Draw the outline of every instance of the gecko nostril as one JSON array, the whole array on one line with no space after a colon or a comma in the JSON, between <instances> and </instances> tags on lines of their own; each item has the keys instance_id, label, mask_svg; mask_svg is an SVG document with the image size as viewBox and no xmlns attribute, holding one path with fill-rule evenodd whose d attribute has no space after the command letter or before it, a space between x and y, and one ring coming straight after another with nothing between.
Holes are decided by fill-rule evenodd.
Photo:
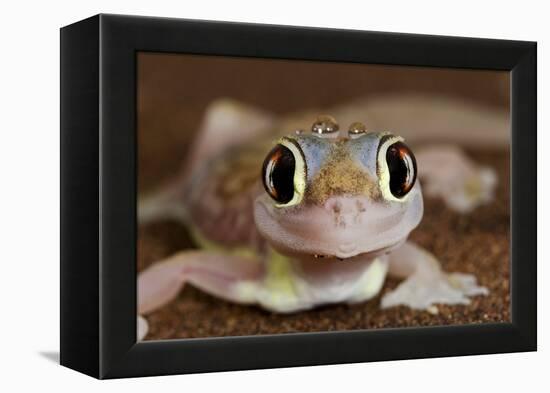
<instances>
[{"instance_id":1,"label":"gecko nostril","mask_svg":"<svg viewBox=\"0 0 550 393\"><path fill-rule=\"evenodd\" d=\"M336 217L340 217L343 220L346 216L350 219L354 217L358 216L367 211L368 203L360 198L346 197L336 197L332 198L325 203L324 208L328 212L332 214Z\"/></svg>"},{"instance_id":2,"label":"gecko nostril","mask_svg":"<svg viewBox=\"0 0 550 393\"><path fill-rule=\"evenodd\" d=\"M338 214L342 212L342 204L340 201L332 199L332 200L327 201L327 202L325 205L325 210L326 208L329 212L333 212L334 214Z\"/></svg>"}]
</instances>

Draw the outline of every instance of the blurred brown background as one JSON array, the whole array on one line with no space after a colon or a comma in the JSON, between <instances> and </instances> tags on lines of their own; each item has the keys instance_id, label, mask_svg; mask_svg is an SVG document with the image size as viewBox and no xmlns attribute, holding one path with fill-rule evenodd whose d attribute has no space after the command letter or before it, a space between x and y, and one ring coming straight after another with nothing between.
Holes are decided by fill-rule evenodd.
<instances>
[{"instance_id":1,"label":"blurred brown background","mask_svg":"<svg viewBox=\"0 0 550 393\"><path fill-rule=\"evenodd\" d=\"M507 72L293 61L144 53L138 54L138 179L140 191L152 191L160 183L176 174L208 104L216 98L229 97L280 114L311 108L323 108L342 104L356 98L369 98L391 93L431 93L451 96L460 100L505 109L509 108L509 76ZM339 304L289 315L271 313L257 307L237 305L217 299L187 285L175 301L148 315L150 330L146 339L159 339L266 334L374 328L510 321L509 252L509 150L476 150L467 152L477 163L494 168L499 179L495 201L466 215L450 211L440 200L426 198L424 217L420 225L411 235L412 240L436 255L445 270L473 273L490 292L489 296L473 298L469 306L438 306L439 311L436 315L403 307L381 310L379 306L380 296L396 287L399 281L389 278L380 295L369 302L353 305ZM185 227L173 220L140 226L138 236L138 271L180 250L193 247Z\"/></svg>"},{"instance_id":2,"label":"blurred brown background","mask_svg":"<svg viewBox=\"0 0 550 393\"><path fill-rule=\"evenodd\" d=\"M188 141L196 131L207 105L216 98L229 97L280 114L311 108L323 108L344 103L356 98L367 98L392 93L436 93L440 95L448 95L471 102L506 108L509 104L509 72L452 69L318 62L171 54L139 53L138 58L138 85L139 183L140 190L147 189L178 169Z\"/></svg>"}]
</instances>

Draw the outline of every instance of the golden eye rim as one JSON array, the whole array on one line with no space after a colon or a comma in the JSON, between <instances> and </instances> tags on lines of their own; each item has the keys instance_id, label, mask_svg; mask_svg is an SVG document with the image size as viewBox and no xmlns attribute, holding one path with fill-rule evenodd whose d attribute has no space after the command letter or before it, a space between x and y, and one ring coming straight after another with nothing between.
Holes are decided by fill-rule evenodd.
<instances>
[{"instance_id":1,"label":"golden eye rim","mask_svg":"<svg viewBox=\"0 0 550 393\"><path fill-rule=\"evenodd\" d=\"M277 141L276 145L281 145L289 149L294 156L295 164L293 179L293 189L294 191L292 199L286 203L275 203L275 207L280 208L295 206L302 202L305 194L307 169L304 155L298 144L294 139L287 137L283 137Z\"/></svg>"},{"instance_id":2,"label":"golden eye rim","mask_svg":"<svg viewBox=\"0 0 550 393\"><path fill-rule=\"evenodd\" d=\"M406 141L403 137L394 135L390 133L382 133L377 155L377 170L379 187L383 198L388 201L405 203L411 194L410 190L406 195L399 197L394 196L390 189L390 177L389 168L386 159L386 154L389 147L398 142L404 143Z\"/></svg>"}]
</instances>

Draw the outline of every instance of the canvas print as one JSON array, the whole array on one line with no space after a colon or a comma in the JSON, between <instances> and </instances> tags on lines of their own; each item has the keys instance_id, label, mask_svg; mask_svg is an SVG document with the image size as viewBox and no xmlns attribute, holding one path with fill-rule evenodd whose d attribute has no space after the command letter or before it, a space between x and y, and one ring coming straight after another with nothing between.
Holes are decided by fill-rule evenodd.
<instances>
[{"instance_id":1,"label":"canvas print","mask_svg":"<svg viewBox=\"0 0 550 393\"><path fill-rule=\"evenodd\" d=\"M510 73L494 71L156 53L137 53L138 221L137 331L139 340L255 335L502 322L510 322L509 248L510 234Z\"/></svg>"}]
</instances>

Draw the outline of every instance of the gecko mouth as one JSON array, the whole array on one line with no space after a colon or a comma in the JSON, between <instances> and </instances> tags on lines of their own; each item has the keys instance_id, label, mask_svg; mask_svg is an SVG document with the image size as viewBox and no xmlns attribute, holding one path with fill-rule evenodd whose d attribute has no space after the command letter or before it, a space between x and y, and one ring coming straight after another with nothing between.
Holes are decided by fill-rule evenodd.
<instances>
[{"instance_id":1,"label":"gecko mouth","mask_svg":"<svg viewBox=\"0 0 550 393\"><path fill-rule=\"evenodd\" d=\"M357 249L357 244L354 242L344 242L346 243L341 243L338 247L338 249L341 253L348 254L354 253ZM336 258L340 260L342 260L347 259L342 257L337 257L333 255L325 254L313 254L314 257L318 259L331 258Z\"/></svg>"},{"instance_id":2,"label":"gecko mouth","mask_svg":"<svg viewBox=\"0 0 550 393\"><path fill-rule=\"evenodd\" d=\"M293 256L308 256L325 259L343 260L361 255L365 257L374 257L388 252L401 245L408 236L410 232L419 223L421 216L421 209L406 209L399 205L390 206L376 203L368 200L361 200L364 209L350 214L343 220L335 220L332 211L327 211L327 207L309 206L288 210L274 208L268 201L258 198L255 203L254 216L257 228L263 237L276 249L281 253ZM346 199L342 198L341 203L345 206Z\"/></svg>"},{"instance_id":3,"label":"gecko mouth","mask_svg":"<svg viewBox=\"0 0 550 393\"><path fill-rule=\"evenodd\" d=\"M397 248L403 244L407 239L402 239L390 245L383 247L379 249L365 252L355 253L354 252L357 248L354 243L352 248L350 243L346 243L340 246L339 249L341 252L345 252L350 254L348 257L328 254L324 254L316 253L311 255L316 259L335 259L339 261L343 261L347 260L351 258L361 257L370 258L374 258L378 256L386 254Z\"/></svg>"}]
</instances>

